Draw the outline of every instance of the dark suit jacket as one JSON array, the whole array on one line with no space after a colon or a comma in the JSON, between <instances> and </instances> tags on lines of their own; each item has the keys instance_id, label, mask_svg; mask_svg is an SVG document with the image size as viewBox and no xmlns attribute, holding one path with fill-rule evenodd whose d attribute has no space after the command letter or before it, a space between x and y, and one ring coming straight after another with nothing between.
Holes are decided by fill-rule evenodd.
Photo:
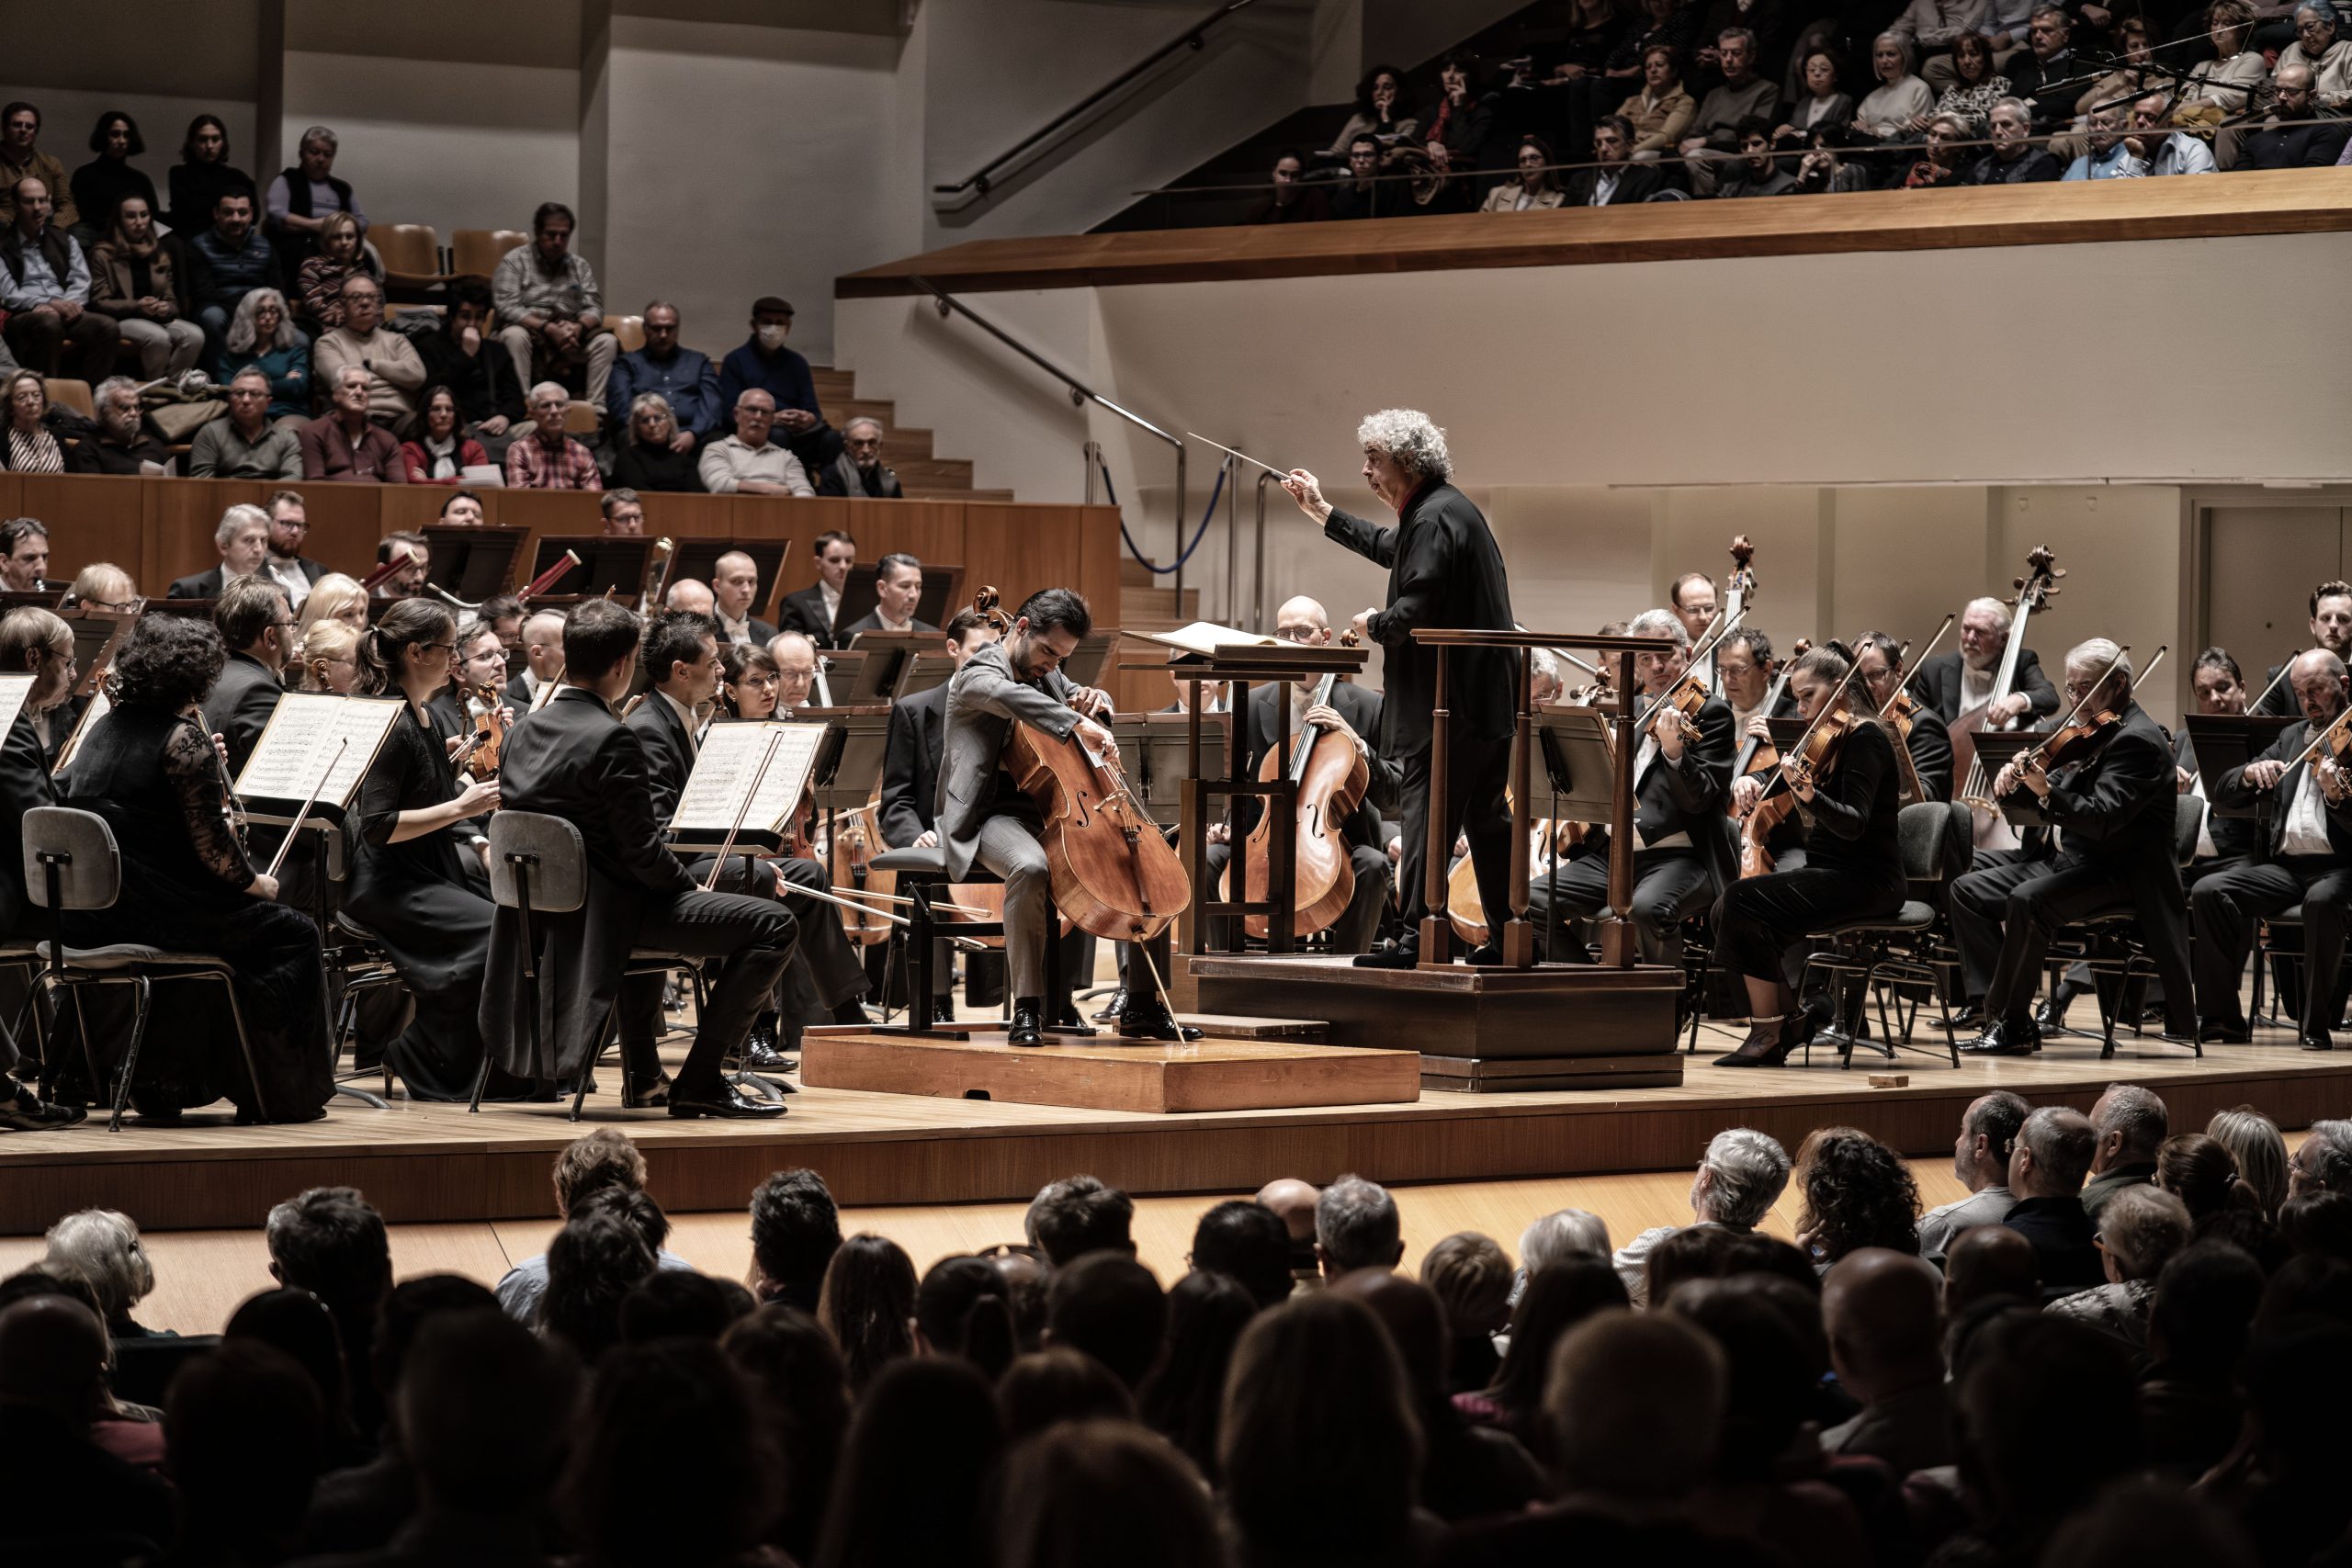
<instances>
[{"instance_id":1,"label":"dark suit jacket","mask_svg":"<svg viewBox=\"0 0 2352 1568\"><path fill-rule=\"evenodd\" d=\"M2282 664L2269 667L2266 672L2259 698L2247 711L2256 716L2291 717L2301 716L2301 709L2290 681L2281 677L2286 667Z\"/></svg>"},{"instance_id":2,"label":"dark suit jacket","mask_svg":"<svg viewBox=\"0 0 2352 1568\"><path fill-rule=\"evenodd\" d=\"M2265 858L2278 858L2290 812L2310 764L2301 762L2288 769L2271 789L2267 824L2252 819L2214 818L2212 824L2216 846L2223 848L2222 829L2235 829L2249 842L2258 842ZM2208 795L2214 805L2243 808L2255 803L2259 793L2245 782L2244 768L2230 771L2218 781L2208 781ZM2325 807L2324 815L2330 846L2336 856L2352 864L2352 804ZM2286 728L2256 761L2294 761L2312 739L2311 726L2306 720Z\"/></svg>"},{"instance_id":3,"label":"dark suit jacket","mask_svg":"<svg viewBox=\"0 0 2352 1568\"><path fill-rule=\"evenodd\" d=\"M648 766L654 816L658 823L665 823L674 815L677 802L693 767L692 740L670 704L656 691L649 691L644 700L624 723L639 739Z\"/></svg>"},{"instance_id":4,"label":"dark suit jacket","mask_svg":"<svg viewBox=\"0 0 2352 1568\"><path fill-rule=\"evenodd\" d=\"M1636 780L1635 823L1639 843L1652 843L1677 833L1688 833L1696 848L1718 864L1716 847L1724 845L1724 802L1736 748L1732 709L1720 699L1711 698L1701 707L1696 721L1702 734L1696 741L1686 741L1680 760L1669 762L1660 752Z\"/></svg>"},{"instance_id":5,"label":"dark suit jacket","mask_svg":"<svg viewBox=\"0 0 2352 1568\"><path fill-rule=\"evenodd\" d=\"M1923 705L1913 713L1907 748L1914 768L1929 801L1950 802L1953 792L1953 751L1948 726L1940 714Z\"/></svg>"},{"instance_id":6,"label":"dark suit jacket","mask_svg":"<svg viewBox=\"0 0 2352 1568\"><path fill-rule=\"evenodd\" d=\"M2086 762L2060 769L2053 774L2051 793L2041 805L2041 814L2065 832L2065 852L2092 864L2135 878L2155 867L2170 874L2177 890L2178 871L2174 848L2177 789L2171 740L2135 702L2125 708L2116 734ZM2025 789L2021 784L2007 799L2019 799Z\"/></svg>"},{"instance_id":7,"label":"dark suit jacket","mask_svg":"<svg viewBox=\"0 0 2352 1568\"><path fill-rule=\"evenodd\" d=\"M879 819L881 837L892 848L907 848L924 831L934 827L947 692L945 683L892 704L887 733Z\"/></svg>"},{"instance_id":8,"label":"dark suit jacket","mask_svg":"<svg viewBox=\"0 0 2352 1568\"><path fill-rule=\"evenodd\" d=\"M278 677L260 661L243 652L231 652L220 678L202 706L207 728L223 736L226 744L229 770L232 779L244 764L284 692Z\"/></svg>"},{"instance_id":9,"label":"dark suit jacket","mask_svg":"<svg viewBox=\"0 0 2352 1568\"><path fill-rule=\"evenodd\" d=\"M785 596L780 612L781 629L797 631L810 637L820 649L837 649L845 645L844 640L835 638L835 630L826 614L820 584L812 584L808 588Z\"/></svg>"},{"instance_id":10,"label":"dark suit jacket","mask_svg":"<svg viewBox=\"0 0 2352 1568\"><path fill-rule=\"evenodd\" d=\"M176 599L217 600L221 594L224 583L224 568L217 565L208 571L175 580L167 591L167 597Z\"/></svg>"},{"instance_id":11,"label":"dark suit jacket","mask_svg":"<svg viewBox=\"0 0 2352 1568\"><path fill-rule=\"evenodd\" d=\"M1609 200L1600 205L1626 205L1645 201L1663 186L1663 177L1655 165L1647 163L1629 164L1620 170L1618 183ZM1584 169L1572 173L1565 186L1566 198L1565 205L1570 207L1589 207L1594 205L1593 193L1599 182L1599 170Z\"/></svg>"},{"instance_id":12,"label":"dark suit jacket","mask_svg":"<svg viewBox=\"0 0 2352 1568\"><path fill-rule=\"evenodd\" d=\"M1431 746L1431 715L1437 704L1436 650L1412 638L1414 629L1442 627L1507 630L1514 625L1504 562L1487 524L1476 506L1449 484L1427 481L1406 503L1397 527L1381 527L1334 508L1325 525L1327 537L1390 570L1386 607L1371 617L1367 631L1385 649L1382 730L1369 739L1384 757L1397 761ZM1455 739L1498 740L1511 735L1515 717L1515 660L1503 649L1457 649L1450 651L1448 704Z\"/></svg>"},{"instance_id":13,"label":"dark suit jacket","mask_svg":"<svg viewBox=\"0 0 2352 1568\"><path fill-rule=\"evenodd\" d=\"M1274 687L1263 684L1251 692L1245 745L1245 764L1248 776L1255 778L1268 751L1275 746ZM1380 694L1351 683L1334 683L1330 705L1370 743L1378 733L1383 704ZM1384 843L1379 813L1373 807L1372 795L1382 791L1368 785L1366 796L1344 826L1349 842L1377 847ZM1255 829L1261 807L1257 797L1241 797L1235 802L1233 823L1237 841ZM1307 696L1294 690L1291 714L1292 738L1295 742ZM1370 771L1375 782L1383 772L1376 754L1370 761Z\"/></svg>"},{"instance_id":14,"label":"dark suit jacket","mask_svg":"<svg viewBox=\"0 0 2352 1568\"><path fill-rule=\"evenodd\" d=\"M842 629L840 640L845 648L854 637L863 632L876 632L885 630L876 611L868 614ZM939 628L918 618L910 622L911 630L936 633Z\"/></svg>"},{"instance_id":15,"label":"dark suit jacket","mask_svg":"<svg viewBox=\"0 0 2352 1568\"><path fill-rule=\"evenodd\" d=\"M1962 655L1957 649L1925 660L1906 681L1906 688L1951 724L1961 717ZM2040 667L2038 657L2032 649L2021 649L2013 690L2029 696L2034 718L2046 718L2059 707L2058 693Z\"/></svg>"},{"instance_id":16,"label":"dark suit jacket","mask_svg":"<svg viewBox=\"0 0 2352 1568\"><path fill-rule=\"evenodd\" d=\"M2045 1301L2106 1282L2103 1261L2094 1243L2095 1228L2076 1197L2021 1200L2004 1219L2005 1225L2024 1235L2034 1248Z\"/></svg>"},{"instance_id":17,"label":"dark suit jacket","mask_svg":"<svg viewBox=\"0 0 2352 1568\"><path fill-rule=\"evenodd\" d=\"M2259 129L2246 137L2239 166L2256 169L2277 169L2335 166L2352 133L2352 121Z\"/></svg>"},{"instance_id":18,"label":"dark suit jacket","mask_svg":"<svg viewBox=\"0 0 2352 1568\"><path fill-rule=\"evenodd\" d=\"M0 844L20 845L23 817L32 808L61 804L50 767L50 758L40 741L32 715L23 710L0 742ZM21 934L33 931L35 920L26 889L22 852L0 858L0 932ZM52 720L62 726L64 718L62 709Z\"/></svg>"},{"instance_id":19,"label":"dark suit jacket","mask_svg":"<svg viewBox=\"0 0 2352 1568\"><path fill-rule=\"evenodd\" d=\"M518 671L508 680L503 690L503 700L518 719L529 710L534 695L526 682L524 673Z\"/></svg>"},{"instance_id":20,"label":"dark suit jacket","mask_svg":"<svg viewBox=\"0 0 2352 1568\"><path fill-rule=\"evenodd\" d=\"M2040 91L2045 84L2072 80L2086 73L2083 62L2071 51L2064 51L2046 64L2027 50L2021 50L2011 60L2006 71L2012 96L2031 102L2033 126L2037 130L2072 123L2082 88L2064 89L2045 99Z\"/></svg>"}]
</instances>

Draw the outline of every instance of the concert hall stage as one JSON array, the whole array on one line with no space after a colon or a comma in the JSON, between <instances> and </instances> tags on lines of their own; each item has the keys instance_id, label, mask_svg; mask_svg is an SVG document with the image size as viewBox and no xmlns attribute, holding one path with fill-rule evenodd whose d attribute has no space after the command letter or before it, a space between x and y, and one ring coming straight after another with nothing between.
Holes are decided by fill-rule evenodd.
<instances>
[{"instance_id":1,"label":"concert hall stage","mask_svg":"<svg viewBox=\"0 0 2352 1568\"><path fill-rule=\"evenodd\" d=\"M756 1182L780 1166L816 1167L845 1205L1023 1200L1049 1180L1084 1170L1136 1193L1234 1192L1287 1174L1323 1181L1350 1169L1391 1183L1662 1170L1690 1165L1713 1133L1735 1122L1756 1126L1794 1146L1813 1127L1844 1123L1866 1129L1912 1156L1947 1150L1966 1101L1996 1086L2086 1109L2107 1082L2128 1077L2162 1093L2178 1127L2200 1127L2215 1110L2250 1102L2291 1128L2352 1111L2352 1052L2304 1054L2288 1031L2261 1029L2254 1046L2210 1047L2201 1062L2175 1048L2121 1038L2115 1060L2101 1063L2095 1037L2063 1038L2033 1059L1965 1063L1961 1070L1916 1055L1890 1067L1859 1055L1850 1073L1819 1052L1810 1070L1734 1071L1707 1066L1737 1034L1708 1027L1679 1088L1476 1094L1424 1089L1413 1102L1159 1114L807 1088L778 1123L675 1122L658 1112L621 1111L612 1092L590 1098L588 1120L571 1124L562 1105L495 1106L471 1116L461 1107L404 1103L384 1112L339 1098L322 1122L293 1127L137 1126L109 1135L100 1117L62 1133L0 1136L0 1234L36 1234L67 1211L96 1204L123 1209L148 1230L257 1227L271 1203L314 1183L356 1184L395 1223L548 1216L548 1163L562 1144L594 1124L620 1125L643 1144L657 1197L672 1211L741 1210ZM1871 1088L1871 1076L1907 1074L1905 1088Z\"/></svg>"}]
</instances>

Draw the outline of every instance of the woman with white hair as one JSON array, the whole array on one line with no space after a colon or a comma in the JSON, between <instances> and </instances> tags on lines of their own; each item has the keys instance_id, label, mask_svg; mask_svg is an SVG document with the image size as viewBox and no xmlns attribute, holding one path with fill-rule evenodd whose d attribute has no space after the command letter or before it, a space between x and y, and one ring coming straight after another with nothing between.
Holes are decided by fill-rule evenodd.
<instances>
[{"instance_id":1,"label":"woman with white hair","mask_svg":"<svg viewBox=\"0 0 2352 1568\"><path fill-rule=\"evenodd\" d=\"M153 1337L159 1334L133 1320L130 1311L154 1290L156 1281L151 1259L142 1247L137 1224L127 1215L108 1209L88 1209L66 1215L49 1229L43 1268L52 1273L65 1272L86 1280L96 1295L109 1337L115 1339Z\"/></svg>"},{"instance_id":2,"label":"woman with white hair","mask_svg":"<svg viewBox=\"0 0 2352 1568\"><path fill-rule=\"evenodd\" d=\"M707 489L700 476L694 448L677 452L672 445L678 427L674 412L667 399L660 392L647 391L637 394L629 402L627 432L618 438L613 470L615 486L644 491L702 492Z\"/></svg>"},{"instance_id":3,"label":"woman with white hair","mask_svg":"<svg viewBox=\"0 0 2352 1568\"><path fill-rule=\"evenodd\" d=\"M1875 141L1897 141L1915 134L1933 107L1936 96L1924 81L1912 73L1912 49L1909 40L1894 33L1881 34L1872 45L1872 66L1880 85L1858 105L1853 130Z\"/></svg>"},{"instance_id":4,"label":"woman with white hair","mask_svg":"<svg viewBox=\"0 0 2352 1568\"><path fill-rule=\"evenodd\" d=\"M1386 608L1363 610L1352 618L1356 634L1383 647L1385 694L1376 750L1401 766L1402 835L1399 866L1405 934L1395 950L1357 955L1357 966L1408 968L1419 963L1419 929L1429 910L1425 874L1437 691L1437 651L1411 635L1428 627L1509 630L1514 625L1502 555L1482 513L1452 483L1453 467L1444 432L1419 411L1389 409L1366 416L1356 434L1364 457L1361 473L1375 498L1397 513L1398 526L1384 527L1338 510L1324 496L1313 472L1296 468L1282 481L1286 491L1334 542L1390 570ZM1446 819L1439 825L1441 844L1466 836L1482 899L1489 910L1510 907L1510 821L1503 793L1515 717L1515 660L1504 649L1459 649L1448 660ZM1498 963L1499 944L1492 941L1466 955L1469 963ZM1446 941L1442 921L1432 927Z\"/></svg>"},{"instance_id":5,"label":"woman with white hair","mask_svg":"<svg viewBox=\"0 0 2352 1568\"><path fill-rule=\"evenodd\" d=\"M249 367L268 377L272 392L267 416L275 423L307 421L311 416L311 380L309 341L294 323L283 295L273 287L254 289L241 298L224 339L220 380L224 386Z\"/></svg>"}]
</instances>

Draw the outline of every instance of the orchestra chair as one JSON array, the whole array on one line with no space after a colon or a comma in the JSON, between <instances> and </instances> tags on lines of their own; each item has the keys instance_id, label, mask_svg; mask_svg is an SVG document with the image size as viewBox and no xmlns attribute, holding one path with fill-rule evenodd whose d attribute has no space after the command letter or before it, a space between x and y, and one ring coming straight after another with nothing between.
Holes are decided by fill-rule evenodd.
<instances>
[{"instance_id":1,"label":"orchestra chair","mask_svg":"<svg viewBox=\"0 0 2352 1568\"><path fill-rule=\"evenodd\" d=\"M361 1099L381 1109L390 1109L388 1099L394 1085L389 1063L381 1067L382 1097L356 1087L337 1074L345 1043L350 1043L356 1066L358 1049L357 1034L359 998L376 991L403 988L404 983L390 962L379 937L339 908L333 915L325 937L324 955L334 1010L334 1024L331 1043L336 1092ZM353 1078L366 1075L354 1071Z\"/></svg>"},{"instance_id":2,"label":"orchestra chair","mask_svg":"<svg viewBox=\"0 0 2352 1568\"><path fill-rule=\"evenodd\" d=\"M531 916L574 913L584 907L589 876L582 837L571 821L545 814L503 808L491 817L489 871L492 901L517 916L523 976L534 1000L528 1013L532 1064L537 1068L544 1034L555 1021L540 1017L537 954ZM707 1003L701 961L685 955L640 948L628 955L623 979L686 970L694 978L699 1019ZM575 1077L570 1119L579 1121L589 1080L598 1061L618 1034L618 987L593 1050L582 1060ZM478 1112L492 1066L487 1050L470 1097L469 1111Z\"/></svg>"},{"instance_id":3,"label":"orchestra chair","mask_svg":"<svg viewBox=\"0 0 2352 1568\"><path fill-rule=\"evenodd\" d=\"M1832 1021L1820 1039L1838 1051L1842 1067L1849 1071L1857 1047L1874 1049L1891 1062L1904 1049L1932 1056L1934 1048L1910 1043L1922 1001L1915 1001L1905 1017L1898 991L1894 1016L1903 1019L1899 1031L1887 1010L1886 986L1922 985L1937 1000L1950 1066L1961 1069L1955 1032L1929 945L1939 913L1928 897L1914 897L1892 915L1833 923L1808 934L1820 946L1806 956L1798 988L1801 997L1816 969L1827 976L1833 1004ZM1915 893L1931 893L1944 879L1946 839L1955 818L1943 803L1921 803L1901 808L1897 833L1905 876ZM1879 1030L1873 1038L1860 1033L1873 998L1877 1003ZM1849 992L1856 998L1852 1017L1846 1015L1846 998ZM1811 1041L1804 1047L1809 1066Z\"/></svg>"},{"instance_id":4,"label":"orchestra chair","mask_svg":"<svg viewBox=\"0 0 2352 1568\"><path fill-rule=\"evenodd\" d=\"M453 231L451 242L451 273L458 276L477 276L487 279L505 254L514 248L530 241L531 236L522 231L458 229Z\"/></svg>"},{"instance_id":5,"label":"orchestra chair","mask_svg":"<svg viewBox=\"0 0 2352 1568\"><path fill-rule=\"evenodd\" d=\"M50 911L51 937L38 948L44 964L37 985L50 993L125 985L135 991L134 1021L113 1095L109 1132L120 1130L151 1012L151 987L156 981L214 981L223 987L252 1090L256 1119L267 1120L264 1096L229 964L218 955L167 951L129 942L72 949L63 939L63 915L66 910L98 911L113 908L121 892L121 863L116 841L105 819L88 811L47 806L26 812L22 831L25 879L31 903ZM86 1025L79 1030L93 1095L101 1091L103 1081Z\"/></svg>"},{"instance_id":6,"label":"orchestra chair","mask_svg":"<svg viewBox=\"0 0 2352 1568\"><path fill-rule=\"evenodd\" d=\"M2130 980L2155 978L2158 971L2140 936L2137 912L2126 908L2059 929L2045 959L2049 989L2053 991L2067 968L2082 963L2094 977L2113 983L2092 987L2101 1015L2102 1061L2114 1057L2117 1029ZM2174 849L2177 864L2185 868L2193 862L2205 802L2191 794L2177 797ZM2144 1037L2136 1011L2128 1021L2134 1037ZM2193 1039L2186 1043L2195 1058L2202 1059L2201 1044ZM2300 906L2284 916L2300 922Z\"/></svg>"},{"instance_id":7,"label":"orchestra chair","mask_svg":"<svg viewBox=\"0 0 2352 1568\"><path fill-rule=\"evenodd\" d=\"M875 1032L929 1036L945 1034L934 1009L934 939L1004 934L1004 923L942 919L933 910L933 902L949 902L944 846L885 850L869 863L872 869L896 873L899 892L912 901L905 909L910 924L905 930L908 977L907 1021L902 1029L879 1028ZM1046 912L1047 937L1045 954L1045 999L1048 1013L1061 994L1059 919L1049 897ZM965 882L992 882L998 879L976 864ZM1049 1029L1046 1032L1091 1033L1091 1030ZM1007 974L1008 1002L1012 984Z\"/></svg>"}]
</instances>

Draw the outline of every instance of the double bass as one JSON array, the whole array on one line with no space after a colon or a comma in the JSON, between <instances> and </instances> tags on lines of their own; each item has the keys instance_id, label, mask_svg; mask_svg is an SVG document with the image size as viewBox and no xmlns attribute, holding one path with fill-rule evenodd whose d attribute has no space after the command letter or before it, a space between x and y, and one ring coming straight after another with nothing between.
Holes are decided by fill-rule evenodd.
<instances>
[{"instance_id":1,"label":"double bass","mask_svg":"<svg viewBox=\"0 0 2352 1568\"><path fill-rule=\"evenodd\" d=\"M1000 764L1044 814L1039 840L1048 864L1051 887L1057 911L1078 928L1103 939L1143 942L1165 931L1191 902L1192 888L1182 863L1146 808L1133 795L1115 752L1097 757L1075 736L1063 740L1024 723L1015 723L1009 733ZM986 586L974 598L974 611L1009 638L1013 624L993 586Z\"/></svg>"},{"instance_id":2,"label":"double bass","mask_svg":"<svg viewBox=\"0 0 2352 1568\"><path fill-rule=\"evenodd\" d=\"M1279 767L1296 788L1294 818L1282 829L1293 833L1295 904L1295 935L1305 937L1329 927L1354 899L1355 878L1344 827L1363 799L1370 783L1369 765L1346 734L1303 724L1287 757L1270 748L1257 773L1261 782L1272 782ZM1262 903L1268 896L1271 873L1271 836L1277 829L1272 812L1263 811L1245 844L1245 900ZM1329 705L1338 677L1328 671L1315 687L1307 707ZM1251 936L1267 937L1271 923L1267 915L1245 916L1245 931ZM1352 648L1359 639L1349 630L1339 640Z\"/></svg>"},{"instance_id":3,"label":"double bass","mask_svg":"<svg viewBox=\"0 0 2352 1568\"><path fill-rule=\"evenodd\" d=\"M1981 799L1987 795L1990 781L1976 750L1976 734L1986 728L2014 728L2015 720L1987 721L1990 709L2012 694L2031 614L2045 609L2058 592L2057 580L2066 573L2055 565L2053 552L2045 544L2029 553L2027 574L2013 581L2017 592L2011 623L1988 703L1962 713L1950 726L1955 778L1965 781L1955 792L1956 799ZM1999 813L1977 813L1974 837L1978 847L1986 847L2004 824Z\"/></svg>"}]
</instances>

